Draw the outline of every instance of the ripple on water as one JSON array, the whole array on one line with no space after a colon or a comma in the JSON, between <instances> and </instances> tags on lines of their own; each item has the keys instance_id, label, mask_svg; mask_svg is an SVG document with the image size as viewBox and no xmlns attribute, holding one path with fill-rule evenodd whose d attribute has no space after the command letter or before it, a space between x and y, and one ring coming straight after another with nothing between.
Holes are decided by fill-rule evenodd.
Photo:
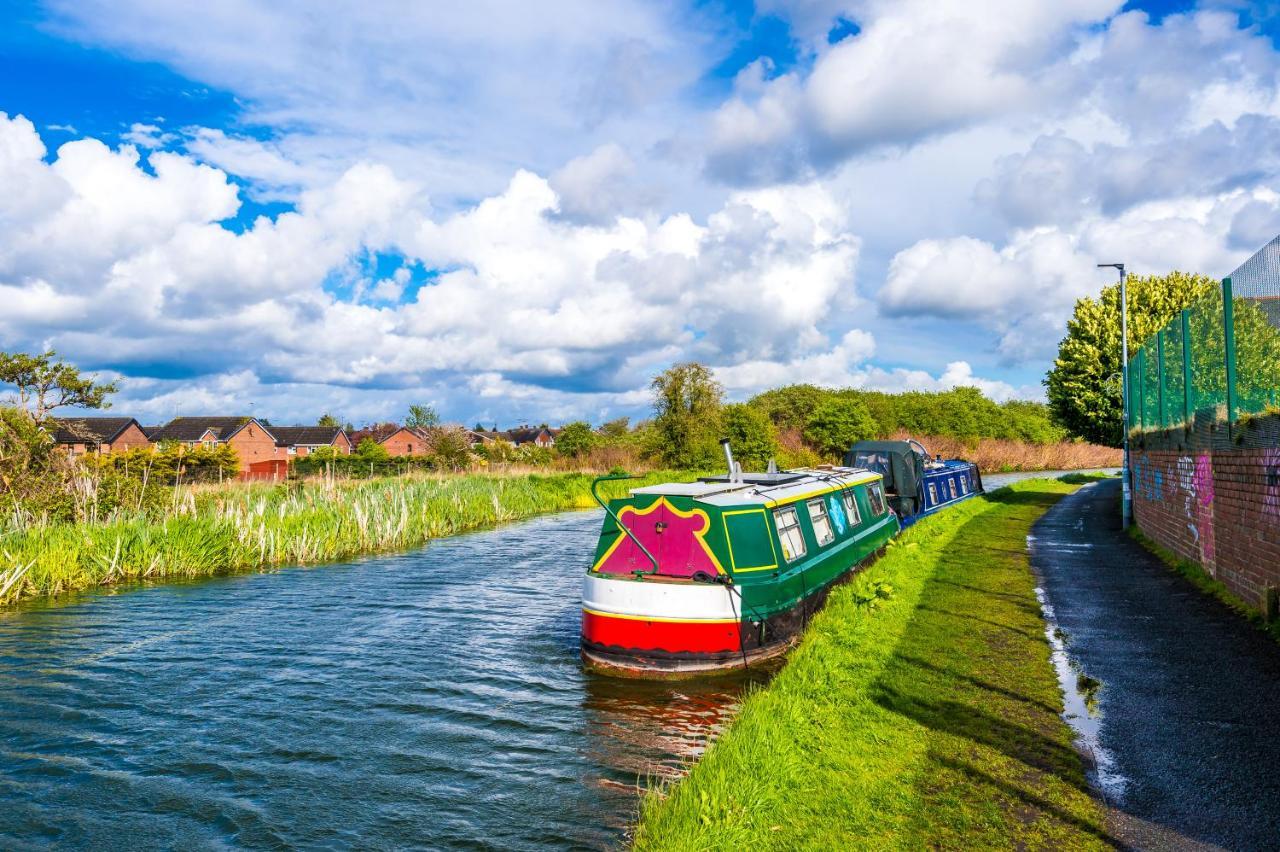
<instances>
[{"instance_id":1,"label":"ripple on water","mask_svg":"<svg viewBox=\"0 0 1280 852\"><path fill-rule=\"evenodd\" d=\"M80 596L0 613L0 812L1 846L98 845L125 836L138 848L245 846L522 848L607 847L622 841L644 784L682 772L733 713L745 682L732 679L665 684L603 679L584 674L577 653L581 568L598 532L598 514L575 512L436 542L419 551L337 565Z\"/></svg>"}]
</instances>

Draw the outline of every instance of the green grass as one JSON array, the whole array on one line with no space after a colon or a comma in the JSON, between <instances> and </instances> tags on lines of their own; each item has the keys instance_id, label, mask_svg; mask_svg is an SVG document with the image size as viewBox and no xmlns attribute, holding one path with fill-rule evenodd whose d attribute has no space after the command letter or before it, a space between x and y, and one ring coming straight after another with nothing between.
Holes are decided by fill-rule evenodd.
<instances>
[{"instance_id":1,"label":"green grass","mask_svg":"<svg viewBox=\"0 0 1280 852\"><path fill-rule=\"evenodd\" d=\"M1146 535L1134 523L1129 530L1131 537L1204 594L1215 598L1228 606L1256 627L1280 643L1280 619L1268 622L1259 608L1246 602L1230 590L1225 584L1215 579L1199 564L1180 557Z\"/></svg>"},{"instance_id":2,"label":"green grass","mask_svg":"<svg viewBox=\"0 0 1280 852\"><path fill-rule=\"evenodd\" d=\"M748 696L734 722L682 781L650 792L642 802L635 843L638 849L1038 848L1085 849L1109 846L1104 809L1090 794L1070 730L1059 716L1060 698L1024 543L1031 523L1076 485L1033 479L972 500L912 527L854 582L835 590L785 667L767 687Z\"/></svg>"},{"instance_id":3,"label":"green grass","mask_svg":"<svg viewBox=\"0 0 1280 852\"><path fill-rule=\"evenodd\" d=\"M137 513L100 524L19 525L0 532L0 603L123 582L200 577L262 569L285 564L319 564L364 554L411 548L440 537L544 513L595 506L589 492L593 474L569 473L542 475L407 476L358 482L313 481L280 485L233 485L180 490L162 519ZM640 479L603 485L601 494L618 496L636 485L691 478L693 474L659 470Z\"/></svg>"}]
</instances>

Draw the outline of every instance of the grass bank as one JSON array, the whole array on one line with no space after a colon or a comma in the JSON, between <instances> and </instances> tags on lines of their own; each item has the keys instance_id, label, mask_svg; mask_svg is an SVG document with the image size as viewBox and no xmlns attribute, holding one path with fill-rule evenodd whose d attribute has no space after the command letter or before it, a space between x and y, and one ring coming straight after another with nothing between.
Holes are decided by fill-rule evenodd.
<instances>
[{"instance_id":1,"label":"grass bank","mask_svg":"<svg viewBox=\"0 0 1280 852\"><path fill-rule=\"evenodd\" d=\"M913 527L855 581L835 591L784 668L767 687L747 698L737 718L682 782L651 792L642 803L636 843L638 849L1019 848L1089 849L1108 846L1104 810L1089 794L1082 764L1059 712L1061 699L1025 550L1025 538L1033 521L1077 485L1039 480L1024 482L968 502Z\"/></svg>"},{"instance_id":2,"label":"grass bank","mask_svg":"<svg viewBox=\"0 0 1280 852\"><path fill-rule=\"evenodd\" d=\"M932 453L939 453L948 458L956 457L975 462L983 473L1061 470L1080 470L1119 467L1122 463L1121 449L1074 441L1037 443L991 438L981 438L969 441L946 437L930 436L921 437L900 433L894 439L918 438Z\"/></svg>"},{"instance_id":3,"label":"grass bank","mask_svg":"<svg viewBox=\"0 0 1280 852\"><path fill-rule=\"evenodd\" d=\"M450 476L412 475L366 481L312 481L279 485L204 486L177 491L172 506L160 517L138 513L100 524L16 525L0 533L0 603L123 582L198 577L257 570L284 564L319 564L363 554L408 549L435 538L549 512L594 506L589 490L594 475L578 473L502 476L484 475ZM653 472L642 479L604 485L601 494L616 496L637 485L692 477L691 473Z\"/></svg>"}]
</instances>

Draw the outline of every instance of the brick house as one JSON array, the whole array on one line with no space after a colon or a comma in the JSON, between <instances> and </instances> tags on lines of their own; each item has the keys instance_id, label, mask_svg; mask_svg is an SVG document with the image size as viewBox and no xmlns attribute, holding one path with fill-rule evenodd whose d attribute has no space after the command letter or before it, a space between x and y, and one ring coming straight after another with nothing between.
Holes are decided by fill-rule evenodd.
<instances>
[{"instance_id":1,"label":"brick house","mask_svg":"<svg viewBox=\"0 0 1280 852\"><path fill-rule=\"evenodd\" d=\"M136 419L129 417L69 417L54 419L53 437L58 446L65 448L73 455L81 455L91 452L105 453L150 447L152 443Z\"/></svg>"},{"instance_id":2,"label":"brick house","mask_svg":"<svg viewBox=\"0 0 1280 852\"><path fill-rule=\"evenodd\" d=\"M341 427L302 426L271 426L270 430L276 440L277 447L282 448L286 457L305 457L321 447L333 447L341 454L351 454L353 445L350 438Z\"/></svg>"},{"instance_id":3,"label":"brick house","mask_svg":"<svg viewBox=\"0 0 1280 852\"><path fill-rule=\"evenodd\" d=\"M171 442L184 444L190 448L201 447L211 448L223 444L229 445L236 451L242 470L249 470L251 465L261 462L287 458L285 447L278 446L276 436L255 418L243 416L239 417L182 417L176 418L152 433L151 438L154 443Z\"/></svg>"},{"instance_id":4,"label":"brick house","mask_svg":"<svg viewBox=\"0 0 1280 852\"><path fill-rule=\"evenodd\" d=\"M428 431L420 428L404 426L399 428L377 441L394 457L403 456L423 455L430 450L431 437Z\"/></svg>"},{"instance_id":5,"label":"brick house","mask_svg":"<svg viewBox=\"0 0 1280 852\"><path fill-rule=\"evenodd\" d=\"M531 444L540 447L549 448L554 446L556 437L561 430L544 426L538 427L530 427L526 425L504 431L498 431L483 433L491 439L498 439L505 440L516 446Z\"/></svg>"}]
</instances>

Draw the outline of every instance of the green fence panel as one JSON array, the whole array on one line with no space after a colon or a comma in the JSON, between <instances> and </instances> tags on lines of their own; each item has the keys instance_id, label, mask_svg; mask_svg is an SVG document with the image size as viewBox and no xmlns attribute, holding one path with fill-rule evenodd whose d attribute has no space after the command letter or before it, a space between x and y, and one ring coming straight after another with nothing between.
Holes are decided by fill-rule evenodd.
<instances>
[{"instance_id":1,"label":"green fence panel","mask_svg":"<svg viewBox=\"0 0 1280 852\"><path fill-rule=\"evenodd\" d=\"M1165 428L1183 427L1186 417L1186 387L1182 322L1180 314L1176 321L1171 323L1162 333L1163 396L1162 419Z\"/></svg>"},{"instance_id":2,"label":"green fence panel","mask_svg":"<svg viewBox=\"0 0 1280 852\"><path fill-rule=\"evenodd\" d=\"M1227 422L1227 408L1226 341L1225 337L1222 292L1216 288L1209 296L1199 301L1188 310L1191 358L1191 399L1193 420L1198 424Z\"/></svg>"},{"instance_id":3,"label":"green fence panel","mask_svg":"<svg viewBox=\"0 0 1280 852\"><path fill-rule=\"evenodd\" d=\"M1160 403L1160 353L1155 337L1142 346L1142 417L1145 430L1159 429L1161 416Z\"/></svg>"}]
</instances>

